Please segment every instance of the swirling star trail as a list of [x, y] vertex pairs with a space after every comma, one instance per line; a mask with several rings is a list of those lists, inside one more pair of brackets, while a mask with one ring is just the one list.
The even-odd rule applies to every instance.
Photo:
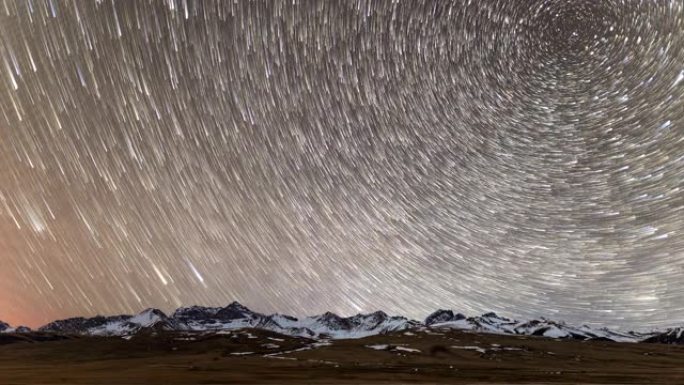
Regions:
[[419, 318], [440, 306], [472, 314], [489, 310], [513, 317], [542, 316], [590, 324], [649, 327], [681, 323], [684, 306], [684, 2], [676, 0], [278, 1], [22, 1], [3, 1], [0, 15], [0, 320], [34, 326], [59, 317], [136, 312], [151, 305], [167, 311], [184, 304], [224, 305], [236, 299], [257, 310], [305, 315], [330, 310], [344, 314], [380, 309]]

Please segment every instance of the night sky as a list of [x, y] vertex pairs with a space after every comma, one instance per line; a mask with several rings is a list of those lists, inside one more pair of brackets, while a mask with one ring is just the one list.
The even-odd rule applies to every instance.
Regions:
[[330, 310], [343, 315], [379, 310], [419, 318], [440, 307], [471, 314], [490, 311], [518, 318], [542, 317], [631, 329], [684, 324], [684, 3], [680, 0], [228, 1], [104, 1], [10, 0], [0, 3], [0, 320], [37, 327], [53, 319], [79, 315], [131, 313], [153, 306], [168, 311], [183, 305], [225, 305], [235, 299], [258, 311], [308, 315]]

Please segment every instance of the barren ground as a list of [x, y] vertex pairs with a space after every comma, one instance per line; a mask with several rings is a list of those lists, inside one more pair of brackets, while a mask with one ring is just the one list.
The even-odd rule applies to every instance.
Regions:
[[618, 343], [599, 341], [560, 341], [541, 338], [477, 334], [458, 331], [398, 333], [355, 340], [336, 340], [329, 345], [257, 330], [245, 330], [220, 335], [190, 335], [175, 333], [141, 336], [126, 340], [119, 338], [71, 338], [62, 340], [38, 341], [39, 335], [17, 336], [0, 336], [0, 384], [219, 384], [304, 383], [308, 384], [377, 383], [522, 384], [684, 384], [684, 346]]

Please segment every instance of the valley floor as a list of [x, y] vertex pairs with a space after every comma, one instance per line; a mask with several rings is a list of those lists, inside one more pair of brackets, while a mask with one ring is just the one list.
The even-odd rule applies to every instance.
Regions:
[[684, 346], [589, 341], [585, 342], [471, 333], [458, 331], [396, 333], [355, 340], [336, 340], [324, 342], [286, 336], [258, 330], [245, 330], [221, 334], [197, 335], [174, 333], [162, 333], [158, 335], [139, 335], [127, 340], [120, 338], [71, 338], [60, 340], [50, 336], [35, 334], [20, 336], [0, 335], [0, 384], [266, 384], [346, 384], [387, 383], [511, 384], [684, 384]]

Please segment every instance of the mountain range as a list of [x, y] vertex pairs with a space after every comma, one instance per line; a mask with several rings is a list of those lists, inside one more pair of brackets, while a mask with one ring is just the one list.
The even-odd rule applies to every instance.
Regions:
[[[368, 336], [393, 332], [428, 331], [443, 329], [457, 329], [475, 332], [545, 337], [558, 339], [599, 340], [621, 342], [642, 342], [684, 344], [684, 328], [669, 329], [663, 332], [642, 333], [613, 331], [606, 328], [593, 328], [586, 325], [576, 326], [543, 318], [525, 321], [509, 319], [490, 312], [480, 316], [470, 317], [448, 310], [437, 310], [421, 322], [400, 316], [390, 316], [381, 311], [344, 317], [328, 312], [320, 315], [300, 318], [275, 313], [268, 315], [255, 312], [236, 301], [225, 307], [212, 307], [196, 306], [179, 308], [170, 316], [157, 309], [147, 309], [135, 315], [98, 316], [90, 318], [77, 317], [55, 321], [39, 328], [37, 332], [71, 335], [104, 336], [118, 336], [125, 337], [144, 332], [154, 333], [164, 331], [207, 332], [219, 333], [223, 331], [250, 328], [266, 330], [288, 335], [319, 339], [324, 338], [340, 339], [361, 338]], [[29, 333], [31, 329], [21, 326], [13, 329], [8, 323], [0, 322], [0, 333]]]

